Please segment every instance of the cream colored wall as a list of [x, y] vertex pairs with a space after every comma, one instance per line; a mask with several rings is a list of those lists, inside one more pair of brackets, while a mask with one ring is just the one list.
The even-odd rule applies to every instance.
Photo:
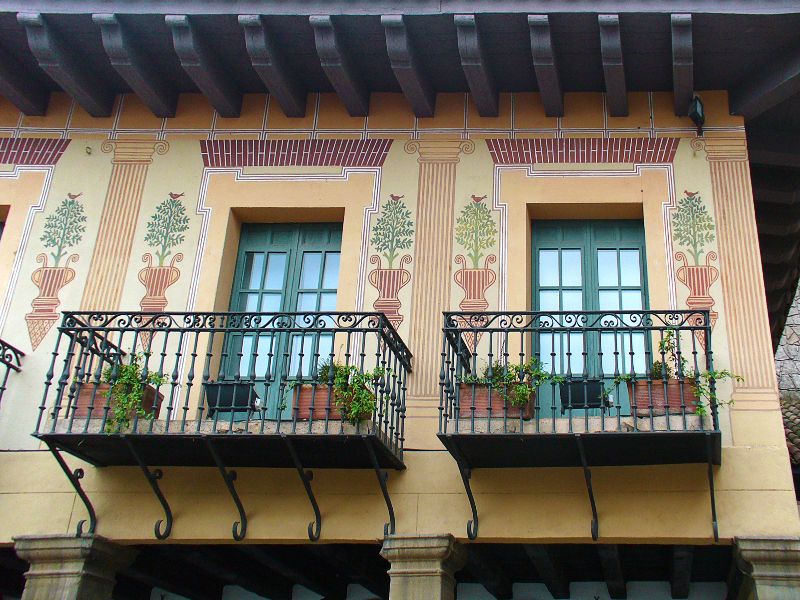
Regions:
[[[402, 96], [376, 94], [368, 119], [348, 117], [335, 95], [311, 96], [306, 119], [287, 120], [265, 95], [247, 96], [241, 119], [220, 119], [201, 96], [182, 96], [176, 119], [154, 119], [134, 95], [118, 99], [114, 118], [95, 121], [57, 93], [45, 118], [24, 118], [0, 102], [0, 135], [70, 138], [74, 140], [52, 172], [48, 189], [45, 170], [22, 171], [18, 177], [0, 178], [0, 191], [9, 211], [0, 248], [0, 277], [8, 291], [2, 337], [26, 351], [23, 374], [14, 377], [0, 407], [0, 447], [29, 451], [0, 453], [0, 544], [22, 534], [72, 532], [85, 512], [50, 453], [32, 451], [38, 444], [31, 438], [56, 332], [54, 327], [34, 352], [23, 320], [37, 291], [31, 280], [44, 220], [69, 192], [82, 191], [88, 218], [74, 280], [60, 295], [62, 309], [78, 309], [112, 169], [111, 156], [99, 147], [105, 138], [166, 140], [169, 150], [149, 164], [120, 309], [137, 311], [144, 289], [138, 280], [147, 221], [168, 192], [181, 193], [191, 226], [177, 251], [184, 252], [180, 280], [168, 290], [169, 310], [227, 310], [241, 222], [341, 220], [343, 224], [342, 265], [338, 308], [371, 310], [378, 292], [363, 280], [373, 248], [361, 255], [365, 209], [384, 207], [389, 193], [404, 196], [416, 227], [419, 162], [403, 146], [407, 139], [474, 139], [475, 152], [461, 154], [456, 170], [454, 219], [474, 195], [486, 195], [496, 222], [503, 218], [497, 202], [507, 205], [507, 273], [530, 273], [530, 221], [545, 214], [564, 217], [577, 207], [593, 206], [582, 215], [645, 219], [651, 309], [670, 304], [668, 255], [678, 249], [665, 244], [664, 206], [670, 185], [678, 192], [699, 189], [718, 224], [728, 217], [714, 209], [711, 174], [705, 151], [692, 148], [694, 125], [673, 115], [670, 94], [630, 94], [631, 116], [620, 120], [605, 115], [602, 94], [567, 95], [564, 119], [546, 118], [537, 94], [501, 95], [500, 117], [483, 120], [466, 94], [441, 94], [433, 119], [415, 119]], [[723, 461], [714, 473], [722, 543], [737, 535], [800, 535], [800, 528], [776, 397], [759, 391], [757, 411], [741, 410], [723, 414]], [[712, 543], [708, 482], [705, 465], [592, 469], [603, 542]], [[580, 469], [475, 470], [472, 482], [481, 519], [480, 540], [589, 542], [590, 507]], [[408, 398], [406, 471], [390, 474], [389, 485], [400, 533], [450, 532], [463, 539], [470, 508], [455, 463], [436, 438], [438, 405]], [[284, 167], [204, 171], [197, 139], [327, 138], [395, 138], [382, 170]], [[564, 165], [495, 171], [483, 138], [634, 137], [682, 137], [672, 168], [632, 170], [632, 165]], [[240, 469], [236, 485], [249, 516], [248, 541], [303, 542], [313, 513], [295, 471]], [[312, 482], [323, 514], [322, 541], [380, 540], [387, 513], [373, 472], [318, 470]], [[237, 514], [217, 470], [168, 467], [161, 485], [175, 513], [174, 542], [228, 540]], [[69, 464], [86, 468], [84, 485], [100, 516], [100, 534], [125, 541], [149, 542], [161, 509], [139, 471], [127, 468], [94, 469], [68, 457]], [[706, 135], [745, 138], [742, 119], [729, 116], [724, 93], [702, 92], [707, 114]], [[720, 317], [714, 329], [715, 366], [728, 367], [728, 331], [749, 326], [726, 313], [725, 291], [719, 281], [712, 289]], [[509, 311], [530, 308], [530, 282], [508, 276], [506, 289], [496, 283], [486, 293], [492, 309], [504, 300]], [[413, 280], [401, 291], [402, 337], [409, 339], [409, 314], [413, 301]], [[453, 284], [449, 301], [455, 310], [464, 295]], [[675, 285], [677, 308], [684, 307], [687, 291]], [[22, 232], [29, 217], [32, 228], [24, 248]], [[464, 249], [455, 243], [449, 272], [458, 268], [452, 259]], [[758, 247], [752, 243], [746, 254], [757, 263]], [[562, 171], [559, 177], [539, 177], [541, 170]], [[40, 212], [29, 211], [46, 190]], [[412, 244], [409, 270], [418, 262]]]

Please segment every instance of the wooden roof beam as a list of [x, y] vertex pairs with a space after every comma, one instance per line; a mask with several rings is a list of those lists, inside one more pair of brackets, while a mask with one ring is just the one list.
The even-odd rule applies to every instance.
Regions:
[[570, 598], [570, 583], [565, 574], [563, 566], [560, 561], [554, 555], [551, 547], [541, 544], [524, 544], [524, 548], [535, 568], [541, 580], [550, 592], [554, 599], [566, 599]]
[[629, 115], [629, 111], [622, 48], [619, 15], [602, 14], [597, 16], [600, 32], [601, 50], [609, 115], [613, 117], [625, 117]]
[[466, 553], [466, 566], [473, 576], [483, 585], [486, 590], [498, 600], [511, 600], [513, 597], [513, 590], [511, 582], [499, 566], [488, 562], [478, 551], [476, 545], [464, 545]]
[[293, 69], [289, 68], [282, 54], [273, 42], [261, 16], [257, 15], [239, 15], [238, 20], [244, 30], [246, 46], [252, 62], [253, 67], [266, 86], [273, 99], [277, 102], [287, 117], [300, 118], [305, 116], [307, 92]]
[[462, 68], [481, 117], [497, 117], [499, 113], [499, 94], [494, 77], [487, 62], [484, 51], [480, 32], [474, 15], [456, 14], [454, 20], [457, 29], [458, 45]]
[[219, 59], [210, 48], [190, 19], [188, 15], [165, 15], [165, 21], [172, 31], [174, 48], [181, 62], [182, 67], [221, 116], [227, 118], [239, 118], [242, 102], [242, 93], [237, 84], [230, 76]]
[[309, 17], [310, 23], [314, 29], [316, 48], [322, 67], [348, 112], [351, 117], [365, 117], [369, 114], [370, 92], [368, 86], [356, 68], [348, 51], [342, 42], [336, 25], [330, 15], [314, 15]]
[[93, 117], [110, 117], [115, 94], [83, 63], [80, 57], [62, 37], [59, 33], [52, 28], [41, 13], [17, 13], [17, 19], [26, 29], [29, 47], [43, 70], [82, 107]]
[[627, 599], [626, 581], [622, 569], [618, 546], [614, 544], [598, 544], [597, 549], [610, 598], [615, 599]]
[[694, 92], [693, 69], [693, 53], [692, 20], [691, 14], [671, 14], [671, 21], [673, 65], [674, 108], [676, 116], [687, 116]]
[[546, 115], [550, 117], [564, 117], [564, 105], [563, 90], [557, 64], [557, 59], [552, 42], [548, 15], [528, 15], [533, 62], [539, 89], [544, 106]]
[[731, 114], [741, 115], [748, 121], [800, 92], [800, 45], [792, 50], [783, 54], [780, 60], [761, 65], [756, 71], [743, 79], [743, 83], [730, 91], [729, 99]]
[[0, 94], [7, 99], [24, 114], [30, 116], [44, 116], [49, 102], [49, 91], [41, 85], [33, 78], [26, 74], [18, 61], [4, 50], [0, 50]]
[[677, 545], [672, 547], [672, 564], [670, 582], [672, 597], [676, 599], [683, 599], [688, 598], [690, 589], [693, 554], [693, 546], [685, 546]]
[[153, 66], [154, 62], [142, 52], [125, 26], [115, 14], [92, 14], [93, 21], [100, 26], [103, 45], [113, 67], [153, 113], [157, 118], [175, 118], [178, 94]]
[[380, 18], [385, 30], [387, 50], [392, 69], [398, 82], [416, 117], [421, 118], [429, 118], [434, 116], [436, 98], [436, 94], [422, 68], [417, 54], [414, 50], [410, 41], [407, 28], [402, 15], [385, 15]]

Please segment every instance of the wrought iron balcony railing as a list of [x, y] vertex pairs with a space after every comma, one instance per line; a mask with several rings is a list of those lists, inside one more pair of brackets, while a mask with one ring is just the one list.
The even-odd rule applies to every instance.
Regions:
[[21, 360], [25, 355], [22, 351], [0, 339], [0, 401], [2, 401], [3, 396], [7, 388], [8, 378], [12, 371], [17, 372], [21, 372]]

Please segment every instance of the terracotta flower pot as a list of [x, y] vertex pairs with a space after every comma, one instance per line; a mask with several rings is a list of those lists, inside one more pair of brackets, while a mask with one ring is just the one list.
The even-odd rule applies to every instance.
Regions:
[[487, 417], [489, 413], [489, 392], [491, 388], [492, 417], [502, 417], [506, 411], [504, 407], [508, 406], [508, 416], [516, 417], [521, 407], [524, 421], [534, 418], [536, 393], [535, 389], [530, 395], [527, 402], [522, 405], [514, 405], [503, 401], [504, 391], [503, 386], [490, 386], [483, 384], [469, 384], [461, 383], [460, 388], [460, 404], [458, 419], [469, 419], [473, 414], [472, 407], [475, 406], [474, 417]]
[[[294, 403], [293, 407], [298, 420], [323, 420], [327, 419], [334, 420], [342, 420], [341, 407], [336, 403], [333, 391], [326, 385], [318, 385], [304, 384], [294, 388], [293, 399], [294, 397]], [[312, 401], [313, 397], [313, 416], [311, 411]]]
[[[113, 414], [115, 403], [114, 396], [109, 397], [110, 384], [105, 383], [97, 384], [95, 393], [95, 385], [91, 383], [84, 383], [74, 401], [75, 410], [74, 415], [76, 419], [89, 417], [89, 406], [93, 408], [91, 415], [94, 419], [104, 417], [106, 404], [110, 408], [109, 415]], [[141, 405], [142, 410], [146, 413], [158, 416], [165, 396], [150, 384], [144, 387]], [[68, 418], [72, 415], [62, 413], [59, 418]], [[62, 407], [63, 412], [67, 395], [65, 391]]]
[[648, 387], [648, 381], [628, 382], [629, 397], [631, 401], [632, 412], [637, 416], [650, 416], [651, 396], [652, 398], [652, 414], [656, 416], [665, 414], [667, 408], [670, 414], [681, 414], [684, 403], [687, 414], [694, 414], [697, 409], [696, 382], [695, 378], [687, 378], [682, 381], [675, 379], [666, 380], [666, 399], [663, 380], [653, 380]]

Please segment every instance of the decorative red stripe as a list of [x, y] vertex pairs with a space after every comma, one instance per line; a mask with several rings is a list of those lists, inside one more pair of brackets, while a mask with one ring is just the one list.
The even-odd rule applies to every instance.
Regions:
[[679, 138], [577, 138], [503, 139], [486, 139], [486, 143], [494, 164], [521, 164], [596, 163], [628, 163], [647, 164], [672, 162], [679, 143]]
[[346, 140], [338, 139], [325, 139], [323, 140], [230, 140], [200, 141], [202, 158], [206, 167], [279, 166], [367, 166], [371, 167], [382, 166], [393, 141], [392, 139]]

